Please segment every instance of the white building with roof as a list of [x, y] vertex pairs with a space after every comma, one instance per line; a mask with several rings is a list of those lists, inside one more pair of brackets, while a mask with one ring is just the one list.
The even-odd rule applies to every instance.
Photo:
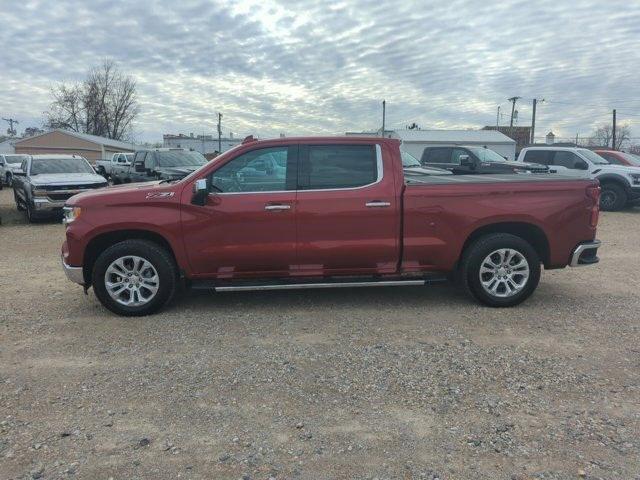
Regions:
[[110, 158], [113, 153], [121, 153], [133, 152], [138, 148], [134, 144], [88, 134], [59, 129], [54, 129], [37, 135], [16, 140], [15, 145], [15, 153], [22, 154], [73, 154], [81, 156], [93, 163], [97, 160]]
[[[400, 139], [402, 143], [401, 149], [420, 159], [425, 147], [457, 145], [480, 146], [485, 146], [510, 160], [515, 160], [516, 146], [516, 141], [495, 130], [422, 130], [418, 129], [412, 130], [401, 130], [385, 131], [385, 137]], [[345, 132], [349, 136], [379, 136], [381, 131], [376, 132]]]

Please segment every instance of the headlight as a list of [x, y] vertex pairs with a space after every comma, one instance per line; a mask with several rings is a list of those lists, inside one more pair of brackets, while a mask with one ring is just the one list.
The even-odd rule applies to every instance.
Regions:
[[63, 224], [69, 224], [79, 217], [81, 215], [82, 209], [79, 207], [73, 207], [65, 206], [63, 209]]
[[640, 185], [640, 174], [632, 173], [628, 175], [630, 176], [631, 181], [632, 185]]

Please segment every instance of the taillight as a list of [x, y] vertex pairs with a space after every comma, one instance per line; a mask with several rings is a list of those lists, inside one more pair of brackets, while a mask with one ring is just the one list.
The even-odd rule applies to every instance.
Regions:
[[587, 197], [589, 197], [593, 202], [591, 209], [590, 222], [590, 226], [594, 229], [597, 225], [599, 217], [599, 205], [601, 190], [599, 185], [594, 185], [587, 187], [586, 191]]

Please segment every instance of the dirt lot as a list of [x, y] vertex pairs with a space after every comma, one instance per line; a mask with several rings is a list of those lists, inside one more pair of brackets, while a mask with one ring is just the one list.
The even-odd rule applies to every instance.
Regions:
[[599, 236], [604, 242], [599, 267], [544, 272], [538, 292], [523, 306], [505, 311], [479, 307], [450, 286], [323, 291], [182, 295], [166, 312], [149, 318], [127, 319], [115, 317], [63, 277], [58, 256], [64, 228], [58, 223], [19, 225], [20, 217], [10, 213], [10, 190], [1, 191], [0, 262], [0, 478], [60, 478], [115, 479], [144, 478], [287, 479], [362, 478], [491, 479], [640, 478], [640, 210], [603, 215]]

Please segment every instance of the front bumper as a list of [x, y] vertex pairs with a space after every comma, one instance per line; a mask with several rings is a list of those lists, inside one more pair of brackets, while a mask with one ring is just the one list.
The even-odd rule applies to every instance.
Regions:
[[573, 267], [590, 265], [598, 263], [599, 259], [597, 255], [597, 251], [601, 244], [600, 240], [594, 240], [592, 241], [579, 244], [574, 250], [571, 256], [569, 266]]
[[61, 262], [65, 273], [68, 279], [73, 282], [84, 286], [84, 282], [83, 267], [76, 267], [70, 266], [65, 263], [64, 258], [61, 258]]
[[635, 202], [636, 201], [640, 200], [640, 187], [634, 186], [629, 189], [629, 194], [630, 200]]
[[64, 207], [66, 200], [53, 200], [46, 197], [35, 197], [33, 200], [34, 207], [36, 211], [45, 212], [56, 212], [60, 210]]

